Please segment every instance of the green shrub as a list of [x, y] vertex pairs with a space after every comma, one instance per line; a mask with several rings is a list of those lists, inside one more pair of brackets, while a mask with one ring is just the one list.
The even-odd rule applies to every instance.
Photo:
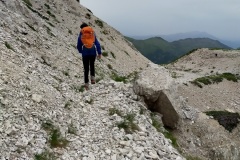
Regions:
[[108, 64], [107, 66], [109, 69], [113, 69], [111, 65], [112, 64]]
[[86, 89], [84, 89], [84, 85], [79, 85], [81, 86], [77, 85], [74, 85], [70, 88], [76, 91], [74, 92], [80, 93], [78, 92], [82, 92]]
[[95, 23], [101, 28], [103, 28], [103, 22], [99, 20], [95, 20]]
[[50, 142], [50, 146], [53, 148], [57, 148], [58, 147], [62, 148], [66, 147], [69, 142], [64, 138], [61, 137], [60, 130], [58, 129], [54, 129], [52, 132], [49, 142]]
[[238, 82], [238, 81], [240, 78], [240, 77], [231, 73], [225, 73], [221, 74], [214, 75], [198, 78], [193, 81], [191, 81], [191, 83], [200, 87], [201, 89], [202, 87], [201, 83], [207, 85], [214, 83], [219, 83], [223, 81], [223, 79], [226, 79], [230, 81], [237, 82]]
[[237, 82], [240, 78], [238, 76], [231, 73], [224, 73], [223, 72], [222, 77], [230, 81]]
[[48, 151], [45, 151], [40, 154], [35, 155], [35, 160], [56, 160], [57, 159], [54, 155], [54, 154]]
[[14, 50], [8, 42], [5, 42], [5, 46], [9, 49], [13, 51], [14, 51]]
[[22, 1], [26, 3], [25, 4], [31, 7], [32, 7], [32, 5], [30, 1], [31, 0], [24, 0]]
[[200, 158], [191, 156], [187, 156], [186, 159], [189, 160], [202, 160]]
[[109, 56], [108, 55], [108, 52], [104, 52], [101, 54], [105, 57]]
[[161, 124], [160, 123], [156, 118], [154, 113], [151, 113], [151, 118], [153, 127], [155, 127], [158, 132], [161, 132]]
[[169, 131], [164, 131], [163, 133], [165, 137], [171, 140], [172, 141], [172, 145], [176, 148], [180, 147], [178, 146], [176, 137], [174, 137], [174, 135]]
[[111, 77], [114, 81], [119, 82], [121, 82], [126, 83], [127, 81], [127, 77], [123, 76], [120, 76], [115, 73], [112, 73]]
[[117, 123], [118, 128], [122, 129], [120, 128], [124, 129], [124, 130], [127, 134], [131, 134], [135, 131], [140, 130], [138, 126], [133, 122], [135, 117], [135, 114], [130, 113], [128, 114], [125, 116], [124, 115], [124, 120], [121, 122]]

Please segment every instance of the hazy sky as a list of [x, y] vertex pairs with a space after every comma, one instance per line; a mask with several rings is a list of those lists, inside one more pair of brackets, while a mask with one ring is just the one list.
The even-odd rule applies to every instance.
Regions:
[[161, 35], [197, 31], [206, 32], [218, 38], [230, 40], [240, 39], [240, 0], [80, 0], [81, 4], [92, 11], [94, 15], [115, 28], [123, 34], [128, 36], [135, 35]]

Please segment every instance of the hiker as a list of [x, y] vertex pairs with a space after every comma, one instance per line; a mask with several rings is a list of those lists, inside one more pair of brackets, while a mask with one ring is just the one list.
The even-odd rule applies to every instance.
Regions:
[[77, 46], [77, 48], [80, 54], [82, 54], [82, 58], [84, 70], [84, 81], [85, 85], [84, 86], [87, 91], [89, 88], [89, 69], [90, 67], [91, 84], [95, 84], [95, 65], [94, 65], [96, 57], [99, 59], [101, 59], [101, 47], [99, 42], [92, 28], [85, 23], [82, 23], [80, 27], [81, 29], [78, 39]]

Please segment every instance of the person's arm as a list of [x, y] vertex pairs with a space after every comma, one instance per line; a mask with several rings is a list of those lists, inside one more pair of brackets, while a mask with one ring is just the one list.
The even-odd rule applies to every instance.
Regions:
[[81, 32], [78, 37], [77, 46], [77, 50], [78, 48], [79, 53], [82, 53], [82, 42], [80, 38], [81, 36]]
[[101, 47], [99, 42], [96, 36], [95, 37], [95, 44], [98, 54], [102, 54], [101, 49]]

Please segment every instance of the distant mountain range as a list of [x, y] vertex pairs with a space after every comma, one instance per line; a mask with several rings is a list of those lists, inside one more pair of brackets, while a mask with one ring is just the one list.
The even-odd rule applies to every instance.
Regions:
[[138, 40], [128, 37], [124, 37], [127, 39], [131, 42], [133, 43], [133, 44], [143, 55], [154, 63], [159, 64], [164, 64], [169, 63], [175, 60], [194, 49], [201, 48], [214, 48], [231, 49], [229, 46], [225, 45], [220, 42], [216, 40], [213, 40], [209, 38], [191, 38], [183, 39], [171, 42], [169, 42], [160, 37], [156, 37], [150, 38], [143, 40]]
[[127, 36], [138, 40], [142, 40], [154, 37], [160, 37], [169, 42], [171, 42], [183, 39], [192, 38], [207, 38], [220, 41], [222, 43], [230, 47], [235, 49], [240, 48], [240, 39], [238, 40], [226, 40], [220, 39], [212, 35], [205, 32], [193, 31], [194, 32], [179, 33], [167, 35], [156, 35], [138, 36]]

